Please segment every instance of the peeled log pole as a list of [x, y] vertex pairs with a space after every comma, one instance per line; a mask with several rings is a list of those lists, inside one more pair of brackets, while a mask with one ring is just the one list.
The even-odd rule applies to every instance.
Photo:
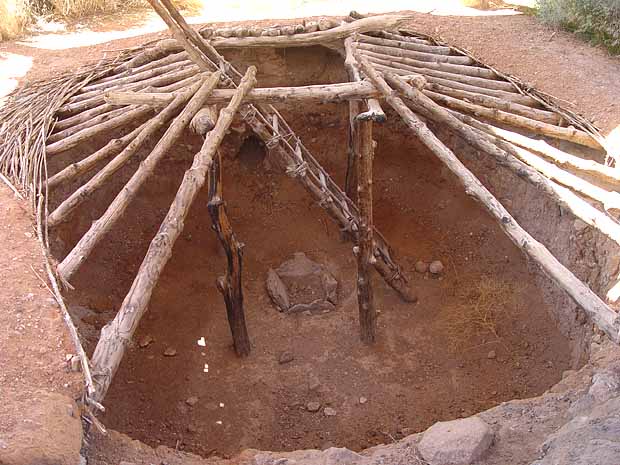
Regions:
[[398, 97], [394, 95], [393, 91], [368, 61], [357, 55], [362, 69], [384, 95], [386, 100], [403, 119], [413, 132], [448, 168], [459, 180], [465, 188], [466, 193], [483, 205], [492, 216], [497, 219], [500, 226], [513, 242], [542, 268], [545, 273], [579, 305], [585, 310], [595, 324], [600, 328], [616, 343], [620, 343], [620, 317], [612, 310], [591, 290], [556, 259], [545, 247], [526, 232], [497, 200], [458, 159]]
[[157, 164], [168, 152], [172, 148], [183, 131], [197, 112], [204, 106], [204, 102], [207, 96], [218, 83], [220, 78], [220, 72], [211, 75], [207, 80], [202, 82], [200, 89], [196, 92], [180, 114], [173, 122], [150, 154], [140, 165], [138, 169], [99, 219], [93, 223], [91, 227], [74, 248], [58, 266], [58, 272], [67, 282], [87, 258], [98, 243], [122, 215], [130, 202], [135, 196], [142, 185], [154, 170]]
[[242, 282], [242, 264], [243, 246], [237, 241], [228, 218], [222, 192], [221, 167], [221, 154], [217, 153], [209, 173], [209, 199], [208, 208], [213, 224], [214, 229], [227, 256], [227, 274], [218, 278], [217, 283], [218, 290], [222, 293], [227, 311], [227, 315], [236, 353], [240, 356], [247, 356], [252, 351], [244, 316]]
[[67, 220], [75, 209], [94, 194], [101, 187], [136, 154], [138, 150], [175, 116], [200, 87], [200, 81], [184, 92], [179, 94], [174, 100], [155, 117], [148, 121], [123, 150], [106, 165], [94, 176], [76, 190], [60, 204], [56, 208], [48, 217], [48, 227], [52, 228]]
[[[145, 312], [153, 290], [166, 264], [171, 257], [174, 244], [184, 227], [184, 221], [196, 196], [204, 184], [208, 170], [216, 150], [231, 122], [235, 112], [243, 98], [243, 92], [254, 83], [255, 67], [248, 69], [248, 78], [244, 86], [240, 87], [238, 96], [222, 114], [215, 128], [207, 137], [199, 153], [195, 156], [193, 164], [187, 171], [166, 217], [163, 221], [158, 232], [151, 243], [130, 290], [124, 300], [119, 311], [113, 320], [102, 328], [101, 336], [93, 355], [92, 359], [97, 385], [96, 400], [100, 401], [104, 398], [121, 361], [127, 346], [133, 335], [142, 316]], [[196, 96], [204, 94], [203, 90], [214, 87], [219, 80], [221, 73], [217, 72], [204, 85]]]
[[303, 33], [286, 36], [277, 36], [273, 37], [265, 36], [261, 37], [229, 38], [215, 39], [210, 42], [216, 48], [257, 47], [293, 47], [325, 44], [339, 40], [357, 33], [369, 32], [384, 29], [391, 29], [396, 28], [401, 24], [411, 18], [411, 16], [403, 15], [379, 15], [365, 18], [327, 30], [308, 33]]
[[397, 76], [388, 74], [384, 77], [388, 83], [414, 104], [422, 115], [442, 125], [446, 126], [474, 147], [494, 157], [499, 165], [507, 168], [539, 189], [584, 222], [596, 228], [616, 242], [620, 244], [620, 225], [607, 215], [585, 201], [571, 191], [557, 184], [520, 160], [517, 155], [515, 147], [491, 134], [493, 126], [478, 121], [471, 117], [441, 107], [417, 89], [407, 84], [405, 80]]
[[124, 149], [144, 128], [147, 123], [143, 124], [126, 135], [120, 138], [110, 140], [106, 145], [89, 156], [79, 161], [69, 165], [59, 172], [47, 179], [47, 188], [52, 189], [63, 183], [71, 181], [81, 174], [88, 172], [94, 168], [98, 163], [105, 160]]
[[444, 106], [455, 110], [462, 111], [475, 115], [475, 116], [497, 121], [516, 127], [526, 129], [535, 133], [565, 140], [595, 149], [601, 150], [602, 148], [598, 142], [586, 132], [570, 127], [566, 128], [550, 124], [545, 123], [499, 110], [486, 108], [447, 96], [430, 91], [425, 91], [426, 95]]
[[376, 338], [376, 316], [370, 272], [374, 259], [373, 252], [374, 248], [373, 242], [372, 182], [374, 147], [374, 142], [372, 136], [372, 120], [357, 120], [356, 124], [360, 142], [359, 155], [357, 162], [357, 179], [358, 201], [360, 216], [357, 253], [357, 290], [360, 326], [360, 336], [362, 341], [367, 344], [373, 343]]
[[[328, 84], [292, 87], [255, 88], [248, 95], [246, 101], [252, 103], [329, 102], [342, 102], [350, 100], [377, 98], [379, 94], [371, 83], [365, 82], [351, 82], [347, 83]], [[109, 104], [118, 105], [127, 105], [142, 104], [156, 106], [166, 105], [173, 97], [172, 93], [151, 92], [153, 93], [124, 91], [110, 91], [105, 93], [105, 99]], [[235, 89], [216, 89], [206, 102], [210, 104], [219, 104], [229, 101]]]

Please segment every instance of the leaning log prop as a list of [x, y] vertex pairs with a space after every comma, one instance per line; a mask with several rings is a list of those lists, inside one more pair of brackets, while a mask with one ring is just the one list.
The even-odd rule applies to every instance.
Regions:
[[457, 178], [464, 187], [466, 193], [479, 203], [495, 218], [502, 229], [517, 247], [541, 267], [543, 271], [587, 313], [591, 320], [615, 342], [620, 344], [620, 316], [610, 308], [590, 289], [552, 255], [546, 247], [537, 241], [523, 229], [503, 206], [438, 138], [428, 128], [424, 122], [405, 104], [368, 60], [358, 54], [356, 56], [364, 73], [383, 94], [387, 103], [397, 112], [412, 131], [444, 164]]
[[[262, 106], [248, 105], [241, 113], [244, 120], [253, 131], [286, 169], [288, 174], [299, 181], [343, 231], [351, 232], [354, 238], [359, 230], [359, 213], [356, 206], [337, 185], [307, 149], [277, 110], [272, 106]], [[241, 74], [217, 52], [210, 43], [203, 40], [184, 20], [169, 0], [148, 0], [174, 32], [175, 37], [181, 42], [186, 49], [198, 50], [195, 63], [203, 70], [208, 70], [217, 65], [231, 75], [230, 82], [233, 86], [235, 81]], [[388, 284], [406, 301], [415, 302], [417, 298], [409, 286], [409, 280], [392, 257], [392, 252], [385, 239], [379, 232], [375, 230], [375, 268]]]
[[[226, 108], [222, 110], [215, 126], [207, 135], [201, 149], [194, 158], [193, 164], [187, 171], [168, 212], [150, 246], [129, 292], [114, 319], [102, 328], [101, 335], [92, 359], [95, 381], [97, 385], [96, 399], [100, 401], [104, 398], [113, 377], [122, 359], [127, 346], [142, 316], [145, 312], [153, 290], [166, 264], [171, 257], [174, 243], [184, 229], [184, 221], [196, 196], [205, 183], [209, 169], [213, 162], [216, 152], [238, 109], [246, 93], [255, 83], [256, 67], [249, 67], [234, 97]], [[216, 71], [203, 86], [204, 91], [196, 95], [203, 95], [208, 88], [209, 92], [220, 80], [220, 73]], [[249, 351], [249, 342], [246, 331], [244, 344], [248, 347], [238, 347], [244, 354]]]

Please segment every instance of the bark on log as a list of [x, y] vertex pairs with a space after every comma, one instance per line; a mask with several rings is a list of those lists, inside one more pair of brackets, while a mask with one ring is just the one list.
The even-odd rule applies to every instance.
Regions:
[[59, 273], [67, 282], [87, 258], [98, 243], [121, 216], [142, 185], [154, 170], [157, 164], [173, 146], [193, 117], [203, 106], [207, 96], [218, 83], [221, 74], [217, 72], [201, 83], [198, 90], [194, 87], [190, 90], [196, 92], [179, 115], [170, 126], [151, 153], [140, 165], [138, 169], [100, 218], [94, 222], [89, 230], [80, 240], [73, 250], [69, 253], [58, 267]]
[[[247, 78], [240, 88], [238, 94], [221, 114], [214, 130], [209, 133], [200, 151], [195, 157], [191, 167], [186, 173], [168, 212], [150, 246], [129, 292], [125, 298], [118, 313], [112, 321], [102, 328], [101, 335], [92, 359], [98, 387], [96, 397], [99, 402], [103, 399], [123, 357], [125, 350], [146, 310], [153, 290], [166, 264], [172, 255], [173, 246], [183, 229], [184, 221], [195, 198], [205, 182], [207, 173], [217, 149], [227, 130], [247, 88], [254, 84], [256, 68], [252, 67], [247, 72]], [[196, 100], [189, 104], [198, 103], [199, 97], [219, 82], [220, 73], [216, 72], [198, 92]]]
[[400, 48], [369, 44], [370, 43], [357, 42], [356, 46], [358, 49], [395, 57], [415, 59], [421, 61], [441, 63], [448, 63], [466, 65], [474, 64], [471, 58], [464, 56], [438, 55], [431, 53], [424, 53]]
[[225, 48], [248, 47], [294, 47], [315, 45], [319, 45], [336, 41], [344, 38], [350, 36], [355, 33], [361, 33], [385, 29], [392, 29], [397, 27], [404, 22], [411, 18], [406, 15], [380, 15], [361, 19], [353, 22], [336, 27], [327, 30], [308, 33], [297, 34], [290, 36], [278, 36], [272, 37], [266, 36], [258, 37], [236, 38], [229, 38], [215, 39], [211, 41], [212, 45], [218, 49]]
[[209, 198], [208, 209], [213, 223], [214, 229], [227, 256], [227, 274], [218, 278], [217, 287], [223, 296], [227, 311], [227, 316], [236, 353], [241, 357], [249, 355], [251, 350], [251, 346], [246, 324], [243, 303], [242, 276], [242, 265], [243, 245], [238, 242], [232, 230], [223, 199], [221, 173], [221, 154], [218, 153], [215, 157], [209, 173]]
[[81, 174], [85, 174], [91, 170], [100, 162], [105, 160], [124, 149], [145, 127], [147, 123], [146, 122], [123, 137], [110, 140], [106, 145], [89, 156], [79, 161], [69, 165], [51, 177], [47, 181], [47, 188], [52, 189], [64, 183], [71, 181]]
[[356, 124], [360, 137], [359, 158], [357, 162], [357, 183], [360, 217], [357, 257], [357, 290], [360, 327], [360, 336], [363, 343], [370, 344], [374, 343], [376, 338], [376, 311], [374, 302], [370, 271], [374, 259], [373, 252], [374, 248], [373, 243], [372, 176], [373, 171], [372, 167], [374, 154], [374, 142], [372, 136], [372, 120], [358, 120]]
[[147, 105], [140, 106], [128, 109], [125, 113], [104, 121], [91, 127], [88, 127], [61, 140], [52, 143], [46, 146], [46, 154], [50, 156], [66, 151], [95, 136], [119, 127], [127, 125], [140, 120], [153, 111], [153, 108]]
[[456, 110], [472, 114], [479, 117], [501, 122], [508, 125], [525, 129], [535, 133], [568, 141], [588, 147], [600, 150], [603, 149], [595, 139], [585, 132], [571, 127], [562, 127], [545, 123], [499, 110], [486, 108], [457, 99], [430, 91], [423, 91], [427, 96], [446, 107]]
[[454, 174], [464, 187], [466, 192], [481, 204], [495, 219], [514, 244], [537, 263], [545, 273], [579, 305], [583, 308], [593, 321], [616, 343], [620, 343], [620, 317], [612, 310], [593, 292], [556, 259], [542, 244], [538, 242], [524, 230], [501, 204], [458, 159], [403, 102], [393, 91], [385, 81], [366, 59], [357, 55], [361, 67], [364, 72], [384, 95], [386, 100], [403, 119], [412, 131], [446, 166]]
[[449, 47], [415, 43], [408, 41], [374, 37], [362, 34], [356, 35], [356, 40], [361, 43], [365, 43], [369, 44], [399, 48], [405, 50], [411, 50], [428, 54], [445, 55], [451, 55], [451, 50]]
[[[365, 82], [351, 82], [347, 83], [328, 84], [293, 87], [255, 88], [248, 95], [246, 101], [253, 103], [294, 103], [317, 102], [326, 103], [345, 102], [351, 100], [372, 99], [380, 96], [372, 84]], [[116, 105], [142, 104], [156, 106], [163, 106], [170, 102], [174, 96], [170, 93], [154, 92], [150, 93], [145, 92], [110, 91], [105, 93], [105, 99], [109, 104]], [[210, 104], [219, 104], [227, 102], [233, 94], [234, 89], [216, 89], [206, 102]]]

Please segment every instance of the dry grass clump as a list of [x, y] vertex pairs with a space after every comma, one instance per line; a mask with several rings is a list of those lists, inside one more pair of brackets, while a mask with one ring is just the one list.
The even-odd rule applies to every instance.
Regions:
[[[94, 14], [120, 12], [140, 8], [151, 8], [146, 0], [0, 0], [0, 40], [10, 39], [20, 35], [38, 16], [53, 16], [59, 18], [69, 18], [73, 19], [86, 17]], [[173, 2], [179, 9], [191, 14], [199, 12], [203, 8], [204, 0], [174, 0]]]
[[445, 322], [443, 322], [444, 332], [452, 348], [462, 350], [466, 343], [475, 337], [485, 334], [496, 340], [501, 339], [498, 330], [498, 320], [511, 301], [514, 290], [513, 286], [509, 283], [488, 278], [480, 282], [477, 287], [462, 290], [458, 298], [461, 303], [455, 308], [450, 308]]
[[0, 40], [9, 39], [17, 36], [22, 33], [26, 26], [30, 23], [32, 16], [32, 12], [30, 6], [30, 0], [0, 0]]

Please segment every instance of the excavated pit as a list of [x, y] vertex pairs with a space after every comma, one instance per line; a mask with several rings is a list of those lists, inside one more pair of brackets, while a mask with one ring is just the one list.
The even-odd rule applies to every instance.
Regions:
[[[374, 216], [378, 229], [386, 236], [419, 296], [418, 304], [406, 304], [375, 274], [373, 282], [379, 317], [378, 343], [372, 347], [360, 344], [355, 284], [356, 266], [351, 244], [342, 240], [341, 232], [295, 180], [271, 165], [264, 145], [235, 125], [222, 146], [224, 196], [237, 238], [244, 243], [244, 303], [253, 352], [247, 359], [237, 358], [232, 349], [224, 302], [214, 283], [225, 269], [226, 259], [211, 228], [205, 189], [199, 194], [134, 339], [104, 401], [108, 411], [101, 419], [107, 426], [153, 446], [163, 444], [204, 455], [231, 456], [243, 449], [288, 450], [342, 446], [359, 450], [425, 429], [436, 421], [468, 416], [511, 399], [538, 396], [561, 379], [562, 372], [582, 365], [590, 333], [584, 315], [533, 266], [443, 166], [407, 129], [395, 114], [388, 111], [388, 123], [375, 126]], [[100, 329], [118, 309], [201, 141], [188, 133], [158, 167], [124, 215], [72, 280], [75, 290], [66, 294], [91, 352]], [[609, 243], [587, 228], [575, 233], [573, 218], [514, 175], [438, 127], [432, 128], [506, 206], [520, 223], [597, 291], [610, 280], [603, 270], [613, 269]], [[337, 310], [326, 313], [280, 313], [271, 302], [265, 287], [266, 274], [299, 251], [326, 267], [339, 281]], [[226, 54], [234, 64], [259, 65], [259, 86], [300, 85], [347, 81], [340, 56], [326, 48], [258, 49]], [[344, 184], [347, 150], [348, 107], [344, 104], [276, 106], [339, 186]], [[62, 258], [102, 213], [135, 170], [139, 160], [134, 160], [54, 233], [54, 256]], [[50, 159], [51, 173], [106, 144], [108, 136]], [[415, 262], [441, 260], [445, 269], [439, 276], [415, 272]], [[51, 209], [85, 180], [54, 190]], [[334, 409], [335, 415], [326, 416], [324, 408]]]

